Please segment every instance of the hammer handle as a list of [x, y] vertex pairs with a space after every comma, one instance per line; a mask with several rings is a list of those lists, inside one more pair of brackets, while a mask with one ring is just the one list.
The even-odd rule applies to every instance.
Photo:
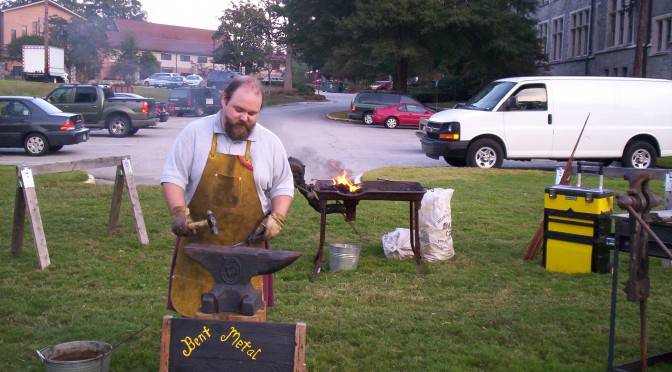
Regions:
[[202, 227], [207, 227], [208, 225], [207, 218], [206, 220], [196, 221], [198, 222], [193, 222], [188, 224], [189, 229], [194, 229]]

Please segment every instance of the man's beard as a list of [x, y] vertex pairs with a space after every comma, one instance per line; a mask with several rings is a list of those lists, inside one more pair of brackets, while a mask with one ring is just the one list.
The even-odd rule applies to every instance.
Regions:
[[245, 140], [248, 138], [256, 123], [253, 123], [248, 126], [247, 122], [240, 121], [234, 122], [224, 115], [224, 122], [225, 120], [224, 129], [226, 134], [233, 140]]

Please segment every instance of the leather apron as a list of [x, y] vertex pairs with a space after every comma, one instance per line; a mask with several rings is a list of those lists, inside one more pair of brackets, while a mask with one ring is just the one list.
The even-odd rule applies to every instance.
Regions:
[[[205, 220], [207, 210], [211, 210], [215, 218], [219, 231], [219, 235], [212, 235], [208, 228], [197, 229], [196, 235], [189, 237], [178, 237], [171, 267], [168, 307], [187, 317], [193, 317], [200, 306], [202, 295], [210, 291], [215, 283], [213, 277], [205, 267], [185, 255], [182, 247], [189, 243], [196, 243], [229, 246], [242, 241], [261, 223], [265, 216], [255, 187], [250, 154], [251, 141], [247, 141], [245, 156], [225, 154], [216, 151], [217, 139], [218, 134], [214, 132], [210, 152], [200, 181], [188, 206], [193, 221]], [[264, 281], [260, 275], [251, 279], [253, 287], [263, 290], [264, 298], [270, 297], [267, 306], [272, 306], [272, 296], [264, 292]], [[259, 248], [264, 247], [268, 248], [267, 242], [259, 241], [250, 246]], [[273, 288], [271, 283], [267, 289]]]

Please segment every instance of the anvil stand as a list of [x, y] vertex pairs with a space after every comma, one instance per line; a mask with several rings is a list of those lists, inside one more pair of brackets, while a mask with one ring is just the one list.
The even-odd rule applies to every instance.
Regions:
[[[419, 229], [419, 212], [421, 207], [422, 195], [412, 194], [407, 195], [397, 196], [397, 200], [409, 200], [410, 236], [411, 246], [414, 256], [417, 269], [420, 274], [426, 274], [421, 261]], [[321, 270], [324, 253], [324, 249], [326, 230], [327, 200], [340, 200], [340, 198], [332, 198], [327, 193], [320, 196], [319, 206], [321, 215], [320, 228], [320, 241], [318, 251], [314, 260], [314, 266], [311, 281], [314, 281]], [[344, 200], [347, 209], [353, 210], [358, 205], [359, 200]], [[346, 214], [346, 221], [352, 221], [356, 218], [353, 211], [350, 216]]]

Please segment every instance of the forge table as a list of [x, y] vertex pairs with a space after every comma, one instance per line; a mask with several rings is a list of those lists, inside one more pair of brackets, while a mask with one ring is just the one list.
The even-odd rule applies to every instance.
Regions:
[[356, 207], [360, 200], [376, 200], [409, 201], [410, 239], [417, 269], [420, 274], [425, 273], [421, 260], [419, 232], [419, 213], [423, 196], [426, 192], [425, 188], [418, 182], [380, 181], [365, 181], [361, 183], [361, 190], [354, 192], [346, 192], [334, 187], [331, 180], [318, 180], [313, 189], [318, 198], [321, 217], [320, 228], [320, 239], [318, 251], [314, 260], [314, 267], [311, 280], [315, 280], [316, 276], [320, 272], [324, 254], [323, 250], [325, 241], [327, 205], [328, 201], [342, 201], [346, 209], [346, 221], [354, 221], [356, 216]]

